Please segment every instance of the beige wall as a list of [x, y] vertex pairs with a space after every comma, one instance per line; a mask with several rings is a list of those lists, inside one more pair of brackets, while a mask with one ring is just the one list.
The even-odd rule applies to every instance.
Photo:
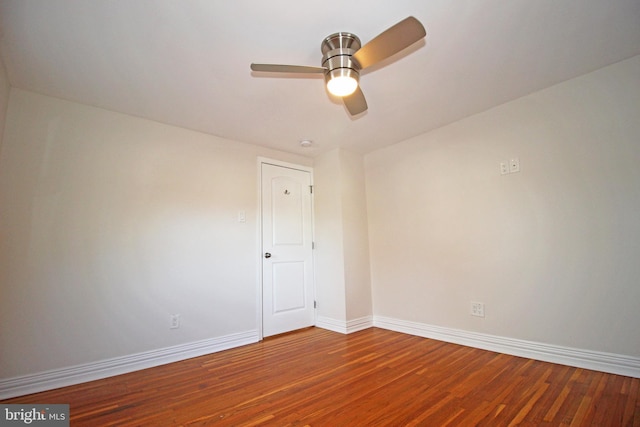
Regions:
[[340, 149], [341, 175], [341, 182], [342, 190], [341, 194], [344, 248], [344, 256], [346, 291], [346, 320], [352, 320], [372, 315], [371, 284], [370, 277], [367, 211], [365, 181], [364, 160], [362, 155]]
[[[638, 337], [640, 289], [640, 219], [640, 57], [636, 57], [530, 95], [374, 153], [365, 157], [371, 256], [374, 315], [420, 323], [559, 345], [640, 357], [640, 341]], [[521, 172], [501, 176], [498, 163], [512, 157], [520, 158]], [[486, 318], [471, 317], [469, 313], [471, 300], [486, 303]]]
[[[316, 158], [314, 165], [315, 198], [316, 280], [319, 316], [345, 323], [368, 315], [380, 316], [559, 345], [639, 356], [638, 326], [640, 213], [640, 123], [640, 57], [636, 57], [365, 156], [337, 149]], [[257, 156], [311, 166], [311, 160], [11, 88], [0, 165], [0, 378], [24, 375], [257, 329]], [[522, 172], [500, 176], [499, 162], [516, 156], [520, 158]], [[485, 319], [469, 316], [470, 300], [486, 303]], [[167, 328], [170, 313], [182, 314], [182, 327], [174, 331]], [[0, 85], [0, 106], [9, 99], [9, 84]], [[246, 210], [247, 223], [237, 222], [237, 211]]]
[[[310, 166], [311, 160], [86, 106], [12, 89], [0, 166], [0, 379], [143, 352], [257, 329], [257, 253], [258, 155]], [[181, 328], [169, 330], [169, 315], [181, 314]], [[246, 211], [246, 224], [236, 221], [240, 210]]]
[[344, 254], [341, 190], [341, 179], [340, 150], [336, 149], [331, 151], [316, 158], [314, 164], [314, 223], [316, 248], [314, 252], [315, 258], [315, 270], [316, 292], [318, 304], [317, 316], [344, 322], [346, 321], [346, 292]]
[[317, 294], [319, 303], [318, 314], [321, 318], [333, 320], [346, 329], [347, 322], [372, 315], [366, 198], [363, 155], [340, 149], [335, 149], [316, 158], [314, 166], [315, 192], [315, 226], [317, 247], [315, 253]]
[[3, 63], [0, 57], [0, 153], [2, 148], [2, 142], [4, 130], [6, 115], [9, 99], [10, 86], [7, 74]]

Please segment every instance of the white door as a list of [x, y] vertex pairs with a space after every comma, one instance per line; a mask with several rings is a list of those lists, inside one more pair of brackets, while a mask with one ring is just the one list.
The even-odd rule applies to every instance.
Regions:
[[311, 172], [263, 163], [261, 175], [262, 195], [262, 203], [263, 327], [263, 336], [270, 336], [314, 325], [315, 321], [313, 282], [312, 240], [311, 185]]

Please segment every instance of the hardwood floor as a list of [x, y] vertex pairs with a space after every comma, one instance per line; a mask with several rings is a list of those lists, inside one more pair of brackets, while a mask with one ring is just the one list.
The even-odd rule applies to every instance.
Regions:
[[347, 335], [311, 328], [243, 347], [146, 370], [42, 393], [6, 400], [1, 403], [70, 403], [71, 426], [159, 426], [186, 425], [256, 426], [261, 425], [286, 426], [500, 426], [515, 425], [544, 426], [640, 426], [640, 379], [602, 373], [505, 355], [374, 328]]

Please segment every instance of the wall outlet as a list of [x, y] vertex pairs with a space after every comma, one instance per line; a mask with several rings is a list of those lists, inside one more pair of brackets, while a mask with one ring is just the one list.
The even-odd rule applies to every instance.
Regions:
[[176, 329], [180, 327], [180, 315], [178, 314], [173, 314], [171, 315], [170, 316], [170, 329]]
[[472, 300], [471, 305], [471, 310], [470, 314], [473, 316], [481, 317], [485, 317], [484, 304], [485, 303], [477, 302], [473, 302]]

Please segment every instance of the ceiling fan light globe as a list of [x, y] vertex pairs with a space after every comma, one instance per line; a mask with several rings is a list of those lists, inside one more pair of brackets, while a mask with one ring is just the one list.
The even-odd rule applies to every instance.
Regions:
[[335, 96], [342, 97], [350, 95], [357, 89], [358, 83], [357, 74], [350, 72], [353, 70], [345, 70], [347, 73], [340, 72], [343, 70], [334, 70], [328, 74], [328, 78], [326, 83], [328, 91]]

